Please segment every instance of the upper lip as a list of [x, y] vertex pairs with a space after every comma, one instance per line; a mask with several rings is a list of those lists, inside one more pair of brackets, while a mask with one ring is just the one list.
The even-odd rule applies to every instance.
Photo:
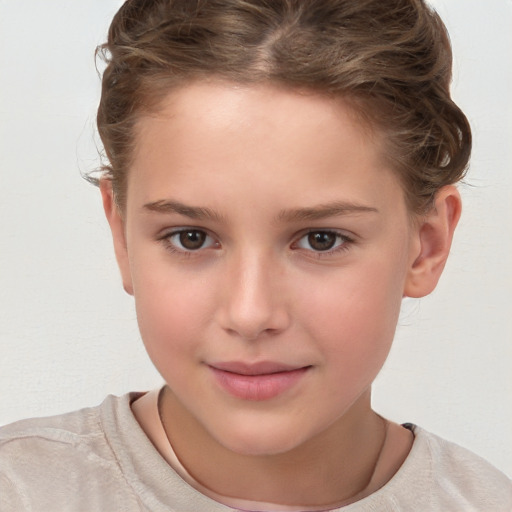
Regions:
[[212, 368], [219, 370], [242, 375], [263, 375], [291, 371], [300, 369], [305, 367], [299, 365], [299, 366], [290, 365], [278, 362], [265, 361], [253, 363], [249, 363], [237, 361], [232, 361], [228, 362], [222, 362], [210, 364]]

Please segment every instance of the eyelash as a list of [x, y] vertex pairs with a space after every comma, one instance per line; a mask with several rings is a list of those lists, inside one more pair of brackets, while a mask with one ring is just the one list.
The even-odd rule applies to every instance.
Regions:
[[349, 236], [336, 230], [324, 229], [311, 229], [304, 233], [292, 244], [292, 248], [298, 245], [298, 243], [310, 236], [316, 234], [329, 235], [333, 235], [336, 237], [335, 244], [340, 244], [325, 250], [303, 249], [316, 258], [320, 258], [333, 256], [345, 251], [349, 250], [350, 246], [356, 241]]
[[178, 247], [176, 243], [171, 240], [175, 237], [179, 237], [181, 234], [188, 233], [201, 233], [205, 235], [205, 237], [212, 239], [214, 243], [213, 242], [212, 246], [217, 246], [219, 245], [211, 235], [207, 231], [203, 229], [193, 228], [184, 227], [164, 234], [159, 240], [162, 241], [167, 250], [168, 250], [172, 253], [176, 253], [181, 255], [185, 257], [190, 257], [196, 254], [202, 249], [210, 248], [202, 245], [196, 249], [192, 249], [182, 248]]
[[[338, 231], [329, 229], [311, 229], [303, 233], [291, 244], [291, 249], [302, 250], [306, 251], [317, 258], [328, 257], [349, 250], [349, 247], [356, 241], [347, 235]], [[176, 253], [186, 257], [190, 257], [196, 255], [203, 249], [213, 248], [217, 248], [221, 245], [204, 229], [184, 227], [167, 233], [162, 236], [159, 239], [171, 253]], [[337, 238], [335, 242], [340, 244], [325, 250], [317, 250], [297, 247], [300, 242], [313, 234], [333, 235]], [[213, 243], [207, 247], [201, 246], [196, 249], [179, 248], [176, 243], [172, 239], [188, 232], [189, 233], [201, 233], [207, 238], [211, 239]]]

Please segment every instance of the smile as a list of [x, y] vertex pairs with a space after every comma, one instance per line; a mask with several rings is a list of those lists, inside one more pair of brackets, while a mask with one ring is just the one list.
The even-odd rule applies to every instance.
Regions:
[[283, 393], [296, 385], [312, 366], [298, 367], [292, 367], [278, 363], [268, 362], [253, 364], [248, 364], [237, 362], [229, 362], [209, 365], [216, 381], [222, 389], [233, 396], [244, 400], [257, 401], [269, 400]]

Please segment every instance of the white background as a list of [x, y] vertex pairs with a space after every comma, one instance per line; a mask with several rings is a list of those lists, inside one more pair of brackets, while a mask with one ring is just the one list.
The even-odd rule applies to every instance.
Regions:
[[[93, 50], [104, 39], [109, 20], [120, 5], [120, 0], [24, 0], [20, 2], [0, 0], [0, 424], [29, 416], [53, 414], [99, 403], [106, 394], [148, 389], [162, 382], [145, 354], [137, 329], [132, 299], [122, 291], [97, 190], [82, 180], [80, 174], [98, 166], [94, 132], [94, 119], [100, 84], [94, 67]], [[465, 209], [445, 274], [436, 292], [428, 298], [405, 303], [392, 354], [375, 385], [374, 402], [376, 409], [394, 420], [413, 422], [475, 451], [512, 476], [512, 103], [512, 3], [508, 0], [438, 0], [434, 2], [450, 30], [455, 56], [454, 95], [473, 125], [475, 142], [472, 166], [466, 184], [461, 187]]]

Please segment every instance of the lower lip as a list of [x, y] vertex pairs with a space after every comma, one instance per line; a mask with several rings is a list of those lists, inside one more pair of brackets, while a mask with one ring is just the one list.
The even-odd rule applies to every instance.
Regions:
[[269, 400], [285, 392], [296, 385], [308, 371], [309, 367], [299, 368], [299, 369], [268, 374], [254, 375], [248, 375], [233, 373], [210, 367], [217, 381], [224, 390], [234, 396], [245, 400], [258, 401]]

